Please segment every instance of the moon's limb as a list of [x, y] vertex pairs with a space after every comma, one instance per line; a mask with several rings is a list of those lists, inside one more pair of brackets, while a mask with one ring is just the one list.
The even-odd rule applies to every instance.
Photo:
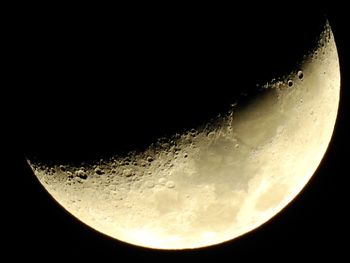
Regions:
[[262, 94], [245, 107], [236, 106], [225, 116], [220, 118], [210, 125], [162, 140], [158, 143], [149, 147], [145, 152], [135, 153], [77, 167], [64, 164], [51, 165], [29, 162], [39, 180], [51, 195], [68, 211], [87, 225], [103, 233], [120, 240], [141, 246], [165, 249], [177, 249], [207, 246], [230, 240], [256, 228], [271, 218], [287, 205], [302, 189], [315, 171], [324, 155], [331, 138], [338, 110], [340, 83], [339, 61], [332, 31], [327, 23], [315, 51], [305, 58], [300, 68], [281, 79], [262, 86]]

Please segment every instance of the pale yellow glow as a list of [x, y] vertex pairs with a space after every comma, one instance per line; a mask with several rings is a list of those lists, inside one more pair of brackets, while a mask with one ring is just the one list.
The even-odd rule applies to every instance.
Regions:
[[[151, 147], [144, 152], [129, 154], [130, 162], [126, 163], [123, 156], [117, 156], [113, 159], [95, 165], [104, 171], [103, 175], [95, 174], [93, 164], [82, 167], [65, 166], [65, 171], [57, 165], [52, 167], [31, 165], [37, 177], [50, 194], [68, 211], [90, 227], [117, 239], [136, 245], [154, 248], [169, 249], [193, 248], [212, 245], [233, 239], [254, 229], [270, 219], [285, 207], [301, 191], [315, 171], [324, 155], [332, 135], [337, 114], [339, 100], [340, 78], [338, 56], [332, 32], [328, 24], [321, 36], [317, 51], [305, 60], [301, 69], [297, 69], [282, 81], [276, 81], [265, 85], [265, 91], [252, 103], [244, 108], [239, 105], [208, 128], [198, 128], [195, 134], [188, 133], [172, 138], [156, 147]], [[79, 177], [80, 169], [87, 175], [87, 180]], [[299, 79], [297, 70], [302, 70], [304, 78]], [[293, 80], [293, 87], [288, 86], [287, 79]], [[53, 175], [47, 175], [50, 168]]]

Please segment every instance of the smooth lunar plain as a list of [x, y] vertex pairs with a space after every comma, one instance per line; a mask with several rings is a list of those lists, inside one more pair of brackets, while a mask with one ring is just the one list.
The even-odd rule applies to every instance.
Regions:
[[164, 249], [179, 249], [203, 247], [231, 240], [256, 228], [277, 214], [301, 191], [315, 171], [324, 155], [331, 138], [337, 114], [340, 88], [340, 75], [337, 51], [332, 32], [327, 22], [314, 50], [310, 52], [293, 72], [261, 86], [261, 94], [248, 105], [233, 105], [230, 111], [200, 127], [166, 138], [160, 139], [143, 152], [131, 152], [125, 156], [116, 155], [112, 158], [75, 166], [66, 163], [52, 164], [28, 161], [40, 182], [58, 203], [74, 216], [92, 228], [116, 239], [139, 246]]

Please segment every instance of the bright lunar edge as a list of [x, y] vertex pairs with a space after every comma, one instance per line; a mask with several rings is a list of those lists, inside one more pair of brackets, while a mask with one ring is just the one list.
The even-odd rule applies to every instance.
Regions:
[[27, 160], [39, 181], [55, 200], [74, 216], [95, 230], [122, 241], [140, 246], [163, 249], [176, 249], [195, 248], [213, 245], [234, 239], [258, 227], [273, 217], [295, 198], [312, 176], [324, 155], [331, 138], [338, 110], [340, 83], [340, 75], [337, 51], [333, 35], [330, 27], [327, 22], [316, 46], [290, 74], [260, 85], [260, 94], [249, 103], [244, 105], [239, 103], [232, 105], [229, 111], [201, 126], [166, 138], [161, 138], [142, 151], [132, 151], [124, 155], [118, 155], [93, 162], [85, 162], [78, 165], [66, 162], [58, 163], [50, 163]]

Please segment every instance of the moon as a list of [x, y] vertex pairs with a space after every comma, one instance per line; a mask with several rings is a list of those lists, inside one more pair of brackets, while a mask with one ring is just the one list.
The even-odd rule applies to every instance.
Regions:
[[229, 111], [202, 125], [166, 138], [160, 138], [143, 151], [132, 151], [124, 155], [118, 155], [92, 162], [78, 164], [64, 163], [43, 163], [31, 158], [28, 162], [39, 181], [52, 197], [70, 213], [91, 228], [116, 239], [138, 246], [161, 249], [180, 249], [204, 247], [234, 239], [260, 226], [278, 213], [300, 193], [316, 170], [324, 155], [331, 139], [337, 115], [340, 90], [340, 74], [338, 56], [333, 34], [327, 21], [313, 50], [306, 54], [300, 64], [289, 74], [259, 85], [260, 93], [247, 103], [239, 103], [232, 105]]

